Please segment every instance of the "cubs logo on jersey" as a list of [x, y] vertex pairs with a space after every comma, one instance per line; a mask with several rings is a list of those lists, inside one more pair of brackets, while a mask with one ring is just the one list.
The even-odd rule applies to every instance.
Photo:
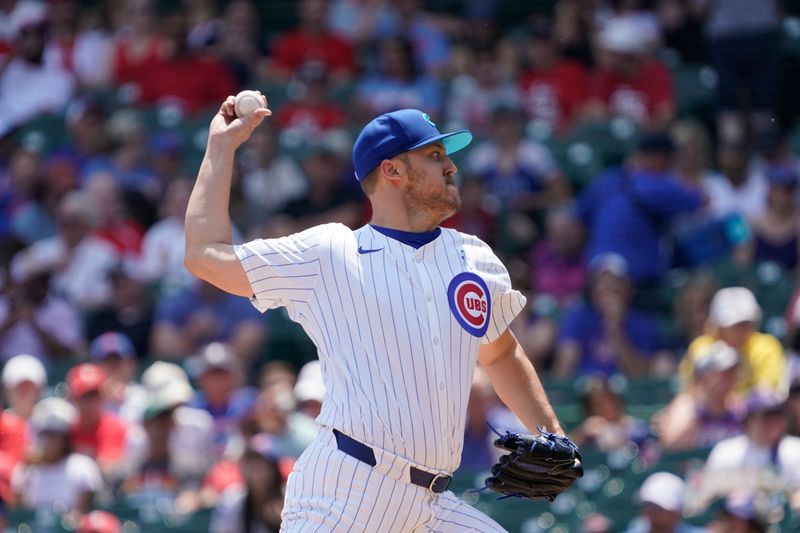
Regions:
[[448, 289], [448, 304], [457, 322], [470, 334], [476, 337], [483, 337], [486, 333], [488, 327], [491, 310], [491, 300], [488, 288], [484, 280], [474, 273], [468, 272], [462, 272], [453, 278]]

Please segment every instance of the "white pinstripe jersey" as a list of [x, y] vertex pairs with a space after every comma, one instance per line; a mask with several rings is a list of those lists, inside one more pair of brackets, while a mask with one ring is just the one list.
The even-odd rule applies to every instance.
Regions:
[[479, 345], [497, 338], [525, 305], [525, 297], [512, 289], [506, 268], [484, 242], [475, 237], [444, 228], [435, 240], [416, 249], [366, 226], [354, 231], [341, 224], [326, 224], [283, 238], [254, 241], [234, 247], [253, 288], [252, 303], [261, 311], [285, 305], [291, 319], [299, 323], [316, 345], [327, 390], [318, 422], [434, 471], [453, 472], [460, 464], [467, 402]]

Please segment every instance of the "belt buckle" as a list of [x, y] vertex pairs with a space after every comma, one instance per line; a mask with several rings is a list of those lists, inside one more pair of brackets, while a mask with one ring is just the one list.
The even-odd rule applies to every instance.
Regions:
[[[440, 493], [445, 491], [449, 486], [452, 480], [452, 476], [440, 473], [435, 475], [428, 487], [428, 490], [432, 493]], [[443, 488], [438, 491], [434, 490], [437, 484], [440, 480], [444, 480], [445, 484]]]

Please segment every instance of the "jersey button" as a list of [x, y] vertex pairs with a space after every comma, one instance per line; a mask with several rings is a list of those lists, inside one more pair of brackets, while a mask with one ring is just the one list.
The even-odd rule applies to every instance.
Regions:
[[415, 257], [415, 261], [418, 263], [422, 262], [422, 256], [419, 256], [419, 255]]
[[432, 294], [429, 292], [427, 292], [425, 296], [426, 296], [426, 299], [429, 303], [432, 299]]
[[442, 382], [440, 382], [438, 386], [440, 391], [444, 391], [445, 389], [445, 384]]
[[439, 343], [439, 338], [434, 336], [432, 340], [434, 345], [438, 345]]

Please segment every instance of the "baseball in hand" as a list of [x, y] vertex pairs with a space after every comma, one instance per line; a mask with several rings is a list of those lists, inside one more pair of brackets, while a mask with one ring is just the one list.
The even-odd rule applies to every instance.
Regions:
[[261, 107], [267, 107], [267, 101], [265, 96], [253, 90], [244, 90], [237, 94], [235, 98], [235, 104], [234, 109], [236, 116], [240, 118], [249, 114]]

